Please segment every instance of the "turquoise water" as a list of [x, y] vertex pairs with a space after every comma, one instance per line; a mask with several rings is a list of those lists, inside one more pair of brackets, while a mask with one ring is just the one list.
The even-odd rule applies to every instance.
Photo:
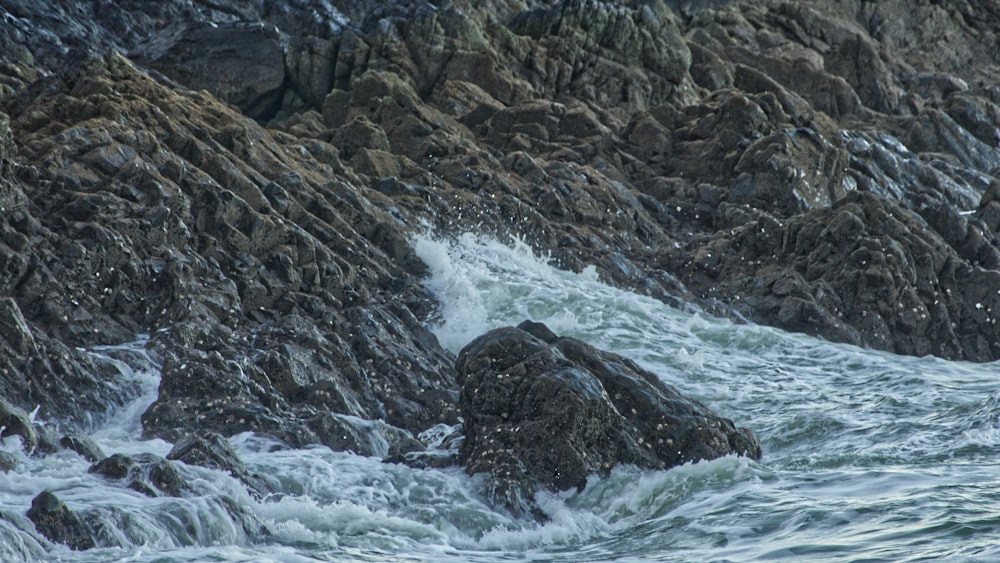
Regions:
[[[995, 364], [982, 365], [894, 355], [830, 343], [769, 328], [731, 323], [670, 308], [656, 301], [604, 286], [591, 271], [576, 274], [555, 270], [523, 245], [508, 246], [470, 235], [447, 241], [422, 236], [414, 245], [433, 273], [427, 283], [443, 303], [436, 335], [453, 352], [485, 330], [530, 319], [547, 323], [553, 330], [635, 359], [681, 390], [758, 433], [765, 451], [761, 462], [732, 457], [657, 472], [621, 467], [605, 479], [592, 478], [585, 491], [539, 495], [540, 504], [552, 520], [545, 526], [517, 521], [489, 509], [479, 493], [480, 480], [458, 470], [416, 470], [322, 448], [272, 451], [267, 440], [245, 434], [232, 442], [253, 471], [271, 476], [280, 494], [257, 501], [223, 473], [183, 465], [197, 492], [181, 499], [149, 499], [86, 474], [87, 463], [71, 453], [26, 460], [0, 481], [0, 561], [481, 561], [999, 561], [1000, 553], [1000, 371]], [[72, 509], [124, 512], [119, 544], [79, 553], [41, 540], [23, 516], [33, 496], [45, 488], [55, 491]], [[169, 452], [169, 443], [139, 441], [138, 415], [155, 394], [157, 366], [133, 360], [120, 369], [147, 389], [129, 411], [107, 422], [95, 436], [106, 452]], [[269, 533], [249, 538], [222, 507], [221, 497], [232, 498], [264, 524]], [[141, 340], [130, 348], [141, 356]], [[17, 451], [12, 439], [2, 448]]]

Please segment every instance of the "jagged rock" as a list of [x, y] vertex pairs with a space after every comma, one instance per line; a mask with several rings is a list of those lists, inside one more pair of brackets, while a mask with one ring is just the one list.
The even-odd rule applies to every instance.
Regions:
[[744, 151], [734, 169], [738, 175], [731, 185], [729, 200], [733, 203], [768, 209], [785, 216], [812, 209], [828, 207], [834, 202], [844, 197], [852, 187], [844, 178], [850, 155], [842, 148], [837, 146], [815, 130], [808, 128], [798, 128], [768, 135], [754, 142]]
[[[449, 358], [433, 337], [405, 307], [375, 307], [367, 309], [352, 308], [337, 316], [333, 330], [321, 330], [294, 316], [286, 317], [283, 328], [264, 328], [245, 344], [247, 353], [231, 346], [222, 334], [207, 334], [199, 328], [191, 334], [191, 346], [165, 348], [159, 398], [143, 416], [145, 432], [171, 437], [175, 441], [190, 431], [211, 430], [229, 435], [248, 430], [269, 434], [296, 447], [321, 441], [300, 419], [311, 418], [317, 408], [371, 420], [383, 419], [390, 424], [416, 433], [438, 422], [454, 422], [457, 416], [457, 394], [448, 382], [454, 375]], [[211, 353], [199, 351], [199, 347], [215, 350]]]
[[563, 96], [571, 96], [594, 102], [603, 107], [631, 111], [657, 105], [667, 100], [680, 89], [691, 61], [691, 55], [674, 20], [674, 15], [664, 4], [655, 2], [634, 2], [616, 3], [591, 0], [573, 0], [524, 12], [511, 20], [510, 27], [514, 33], [534, 39], [533, 56], [521, 70], [531, 81], [538, 92], [553, 99]]
[[747, 303], [747, 314], [767, 317], [762, 320], [795, 330], [815, 333], [833, 340], [868, 344], [900, 353], [916, 355], [932, 354], [947, 358], [967, 358], [986, 361], [1000, 353], [994, 343], [1000, 335], [993, 319], [1000, 306], [1000, 272], [971, 265], [917, 214], [867, 192], [858, 191], [850, 194], [831, 207], [796, 216], [783, 223], [764, 219], [739, 230], [735, 238], [719, 237], [702, 252], [684, 259], [686, 278], [703, 277], [698, 286], [713, 284], [721, 294], [738, 295]]
[[[297, 446], [335, 440], [338, 416], [381, 422], [414, 435], [433, 425], [457, 422], [458, 387], [451, 357], [422, 326], [435, 307], [417, 281], [426, 271], [408, 244], [410, 234], [432, 226], [440, 232], [517, 236], [566, 269], [594, 268], [602, 280], [676, 303], [873, 347], [970, 359], [996, 359], [989, 296], [982, 293], [1000, 264], [1000, 205], [996, 200], [1000, 98], [995, 3], [830, 2], [497, 1], [286, 3], [209, 2], [88, 4], [11, 0], [0, 6], [0, 291], [0, 377], [6, 402], [70, 429], [135, 395], [136, 387], [120, 388], [117, 369], [81, 349], [163, 329], [149, 344], [164, 366], [160, 397], [144, 416], [144, 435], [176, 440], [191, 432], [262, 432]], [[852, 257], [839, 249], [823, 257], [828, 240], [888, 258], [868, 275], [849, 276], [830, 265]], [[256, 53], [252, 72], [204, 90], [199, 80], [224, 78], [224, 73], [184, 75], [179, 68], [228, 69], [247, 52]], [[924, 285], [924, 261], [944, 268]], [[180, 66], [147, 71], [157, 55]], [[178, 55], [187, 45], [204, 46], [196, 56]]]
[[[971, 169], [987, 171], [1000, 166], [1000, 147], [992, 140], [982, 141], [971, 132], [958, 123], [947, 112], [934, 108], [927, 108], [916, 116], [904, 122], [904, 126], [900, 130], [900, 138], [910, 150], [919, 153], [935, 153], [939, 155], [948, 155], [955, 163]], [[983, 126], [974, 126], [981, 135]]]
[[35, 346], [34, 338], [17, 304], [13, 299], [8, 297], [0, 300], [0, 337], [4, 338], [17, 354], [22, 355], [28, 354], [34, 350]]
[[660, 469], [735, 453], [755, 458], [762, 456], [759, 443], [749, 430], [735, 427], [732, 421], [714, 415], [702, 403], [681, 396], [676, 390], [625, 358], [598, 350], [572, 338], [559, 338], [543, 325], [527, 321], [518, 327], [499, 328], [475, 339], [461, 351], [456, 365], [462, 382], [462, 410], [466, 437], [459, 454], [469, 473], [487, 473], [487, 494], [491, 501], [519, 515], [542, 516], [533, 500], [536, 488], [559, 490], [585, 487], [589, 474], [607, 474], [615, 465], [628, 464]]

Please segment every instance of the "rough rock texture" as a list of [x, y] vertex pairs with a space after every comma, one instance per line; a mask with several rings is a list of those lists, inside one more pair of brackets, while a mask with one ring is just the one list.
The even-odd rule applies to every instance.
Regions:
[[459, 388], [452, 358], [423, 326], [435, 305], [419, 281], [425, 270], [407, 240], [429, 225], [442, 235], [474, 231], [498, 237], [518, 236], [569, 270], [593, 266], [605, 281], [676, 304], [891, 351], [981, 361], [1000, 359], [1000, 329], [996, 322], [1000, 260], [1000, 9], [995, 2], [717, 0], [708, 2], [646, 0], [260, 1], [99, 2], [0, 0], [0, 398], [19, 410], [85, 433], [95, 417], [136, 394], [112, 364], [87, 351], [89, 346], [129, 341], [143, 332], [163, 372], [160, 396], [143, 417], [145, 435], [176, 441], [191, 433], [258, 431], [295, 445], [318, 444], [380, 455], [417, 448], [412, 437], [433, 425], [458, 423]]
[[27, 515], [41, 534], [53, 542], [65, 544], [75, 550], [84, 550], [96, 547], [92, 531], [81, 517], [66, 506], [57, 496], [45, 490], [34, 498]]
[[[114, 506], [70, 508], [50, 491], [44, 491], [35, 497], [26, 515], [41, 535], [53, 542], [64, 544], [75, 550], [135, 545], [150, 537], [149, 520]], [[133, 456], [115, 454], [92, 465], [89, 472], [122, 482], [125, 486], [148, 496], [205, 495], [205, 491], [199, 490], [181, 473], [173, 462], [153, 454], [144, 453]], [[249, 538], [266, 538], [270, 532], [257, 516], [246, 507], [224, 496], [206, 495], [201, 497], [203, 501], [229, 513], [231, 520]], [[186, 543], [206, 531], [183, 526], [172, 530], [179, 542]]]
[[542, 517], [534, 502], [534, 492], [539, 486], [550, 490], [583, 489], [590, 474], [607, 474], [615, 465], [632, 464], [645, 468], [667, 468], [693, 461], [708, 460], [730, 454], [761, 458], [761, 446], [750, 430], [735, 427], [731, 420], [719, 417], [697, 401], [688, 399], [630, 360], [594, 348], [578, 340], [557, 336], [542, 324], [527, 321], [516, 327], [499, 328], [475, 339], [459, 353], [457, 367], [462, 386], [461, 404], [466, 438], [459, 454], [469, 473], [487, 473], [487, 496], [494, 502], [518, 515], [529, 513]]

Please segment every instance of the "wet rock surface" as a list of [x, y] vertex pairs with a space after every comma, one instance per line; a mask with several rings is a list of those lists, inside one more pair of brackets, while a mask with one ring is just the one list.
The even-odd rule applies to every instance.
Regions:
[[96, 547], [92, 530], [78, 514], [70, 509], [54, 494], [46, 491], [41, 493], [33, 499], [31, 507], [26, 514], [41, 534], [53, 542], [65, 544], [75, 550], [84, 550]]
[[128, 456], [117, 453], [98, 461], [90, 467], [89, 472], [122, 482], [124, 486], [150, 497], [165, 496], [179, 496], [190, 489], [174, 465], [168, 460], [154, 454], [144, 453], [133, 456]]
[[681, 306], [900, 353], [979, 361], [1000, 359], [996, 318], [1000, 285], [1000, 101], [996, 4], [979, 0], [950, 3], [827, 1], [606, 2], [601, 0], [453, 2], [93, 2], [2, 0], [0, 9], [0, 383], [9, 429], [40, 454], [60, 446], [33, 430], [25, 412], [85, 434], [95, 418], [139, 393], [111, 362], [87, 351], [93, 345], [126, 342], [144, 332], [163, 373], [158, 399], [143, 416], [143, 435], [176, 441], [193, 434], [256, 431], [295, 446], [315, 444], [401, 459], [415, 452], [414, 438], [431, 426], [458, 424], [461, 388], [452, 357], [425, 328], [435, 303], [419, 282], [426, 271], [407, 241], [429, 226], [442, 235], [474, 231], [504, 239], [515, 235], [568, 270], [593, 266], [603, 280]]
[[719, 417], [697, 401], [688, 398], [630, 360], [594, 348], [578, 340], [554, 335], [545, 325], [528, 321], [516, 327], [499, 328], [475, 339], [459, 353], [457, 367], [462, 385], [462, 410], [466, 438], [459, 454], [469, 473], [485, 473], [487, 498], [516, 514], [544, 518], [534, 502], [536, 488], [558, 491], [585, 487], [589, 474], [607, 475], [613, 467], [624, 464], [661, 469], [732, 454], [761, 458], [761, 446], [750, 430], [736, 427], [731, 420]]
[[213, 432], [189, 435], [178, 441], [166, 456], [167, 460], [174, 460], [227, 472], [235, 478], [242, 482], [251, 492], [259, 497], [264, 495], [269, 490], [266, 480], [261, 476], [251, 473], [233, 449], [225, 437]]

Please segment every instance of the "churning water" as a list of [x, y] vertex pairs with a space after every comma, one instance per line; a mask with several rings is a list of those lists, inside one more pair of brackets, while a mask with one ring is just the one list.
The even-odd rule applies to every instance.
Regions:
[[[445, 241], [423, 236], [414, 243], [433, 274], [427, 282], [442, 302], [438, 339], [453, 352], [485, 330], [533, 318], [558, 332], [635, 359], [673, 385], [759, 435], [765, 453], [761, 462], [732, 457], [655, 472], [622, 467], [605, 479], [592, 478], [584, 491], [540, 495], [540, 504], [552, 520], [544, 525], [514, 520], [487, 507], [479, 492], [480, 481], [457, 470], [417, 470], [322, 448], [274, 451], [268, 441], [248, 434], [233, 438], [234, 445], [252, 471], [271, 476], [279, 493], [258, 501], [221, 472], [180, 465], [197, 490], [184, 498], [149, 498], [86, 473], [88, 463], [68, 451], [42, 459], [24, 458], [18, 468], [0, 477], [0, 561], [405, 561], [500, 562], [523, 561], [999, 561], [1000, 553], [1000, 371], [997, 366], [898, 356], [834, 344], [765, 327], [740, 325], [682, 311], [599, 283], [592, 272], [573, 274], [552, 268], [523, 245], [507, 246], [469, 235]], [[51, 489], [74, 510], [107, 513], [119, 532], [105, 547], [78, 553], [40, 538], [24, 515], [35, 494]], [[123, 376], [141, 382], [147, 391], [129, 411], [109, 421], [94, 436], [107, 453], [167, 453], [170, 443], [139, 440], [138, 416], [156, 393], [156, 365], [142, 361], [142, 341], [92, 353], [133, 357], [120, 363]], [[263, 524], [264, 532], [250, 535], [232, 514], [232, 503]]]

